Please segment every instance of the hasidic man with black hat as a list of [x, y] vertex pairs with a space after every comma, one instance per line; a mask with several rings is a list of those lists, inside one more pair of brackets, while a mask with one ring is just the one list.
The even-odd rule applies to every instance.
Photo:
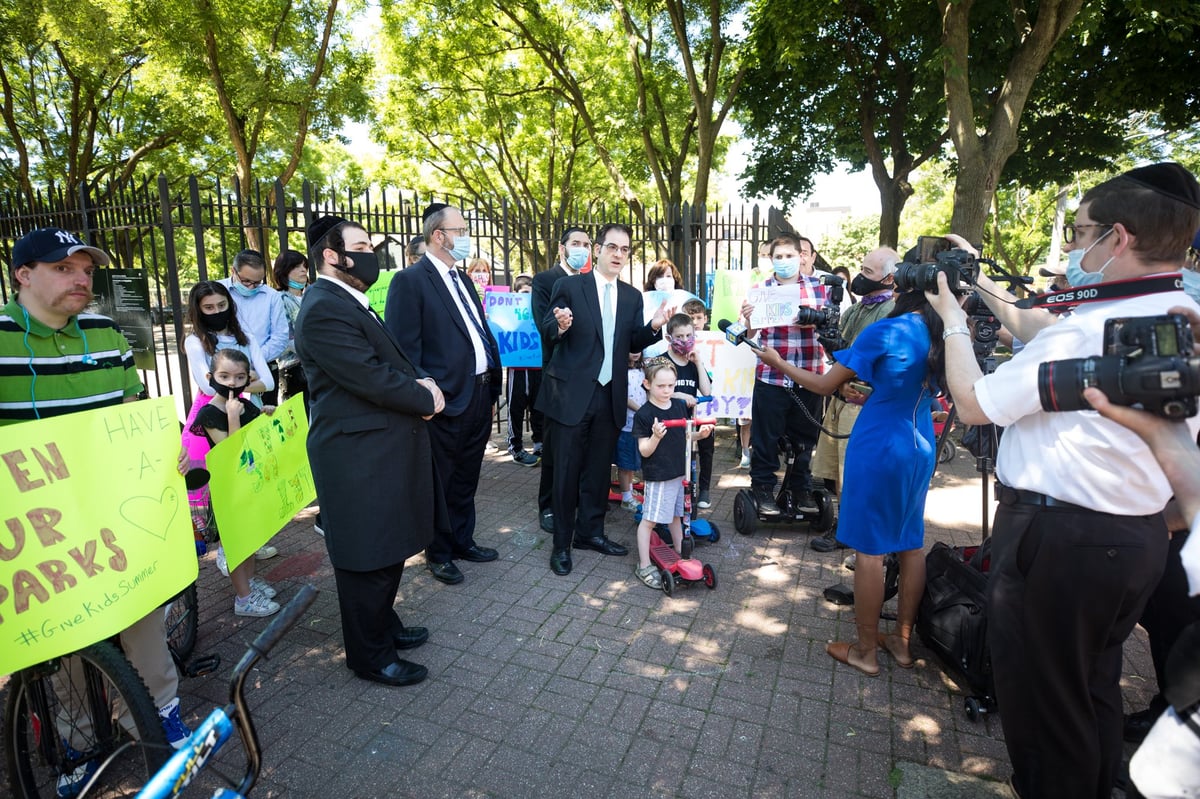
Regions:
[[[1004, 425], [996, 464], [998, 507], [993, 528], [988, 631], [998, 707], [1013, 768], [1013, 785], [1020, 798], [1109, 797], [1122, 756], [1121, 651], [1164, 567], [1169, 540], [1162, 513], [1172, 492], [1153, 455], [1137, 435], [1092, 411], [1045, 412], [1038, 391], [1040, 364], [1103, 354], [1105, 320], [1164, 315], [1174, 306], [1200, 311], [1182, 289], [1179, 272], [1192, 237], [1200, 225], [1200, 184], [1179, 164], [1165, 163], [1136, 169], [1092, 188], [1083, 197], [1073, 225], [1074, 239], [1068, 246], [1068, 276], [1077, 293], [1074, 313], [1032, 335], [1023, 350], [988, 376], [980, 374], [963, 310], [939, 275], [939, 293], [928, 295], [945, 324], [947, 379], [957, 412], [964, 423]], [[1200, 416], [1185, 420], [1193, 439], [1200, 428]]]
[[404, 627], [393, 607], [406, 559], [424, 548], [436, 530], [448, 526], [431, 454], [427, 420], [444, 409], [444, 398], [435, 381], [415, 366], [370, 308], [365, 292], [379, 277], [379, 261], [362, 226], [335, 216], [318, 218], [308, 229], [309, 259], [318, 272], [296, 319], [295, 347], [309, 383], [310, 425], [307, 448], [321, 513], [327, 549], [334, 569], [348, 667], [361, 678], [393, 686], [410, 685], [425, 679], [427, 668], [400, 658], [397, 651], [421, 646], [429, 635], [424, 627]]
[[490, 562], [499, 556], [495, 549], [478, 545], [474, 537], [476, 522], [475, 497], [495, 403], [500, 393], [502, 375], [498, 345], [485, 319], [482, 305], [473, 284], [454, 264], [470, 255], [471, 245], [468, 226], [459, 208], [433, 202], [423, 212], [426, 252], [420, 260], [395, 276], [388, 290], [385, 318], [389, 330], [418, 368], [436, 380], [445, 396], [445, 409], [429, 423], [433, 455], [451, 524], [448, 533], [437, 531], [426, 549], [427, 566], [435, 578], [447, 584], [461, 583], [465, 576], [453, 561]]

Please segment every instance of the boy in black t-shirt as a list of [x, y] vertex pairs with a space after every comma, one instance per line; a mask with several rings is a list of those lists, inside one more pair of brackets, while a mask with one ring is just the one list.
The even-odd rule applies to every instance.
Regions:
[[[689, 412], [694, 411], [697, 396], [711, 396], [711, 382], [707, 371], [699, 362], [699, 357], [695, 350], [695, 326], [693, 317], [685, 313], [673, 315], [667, 325], [669, 347], [668, 354], [677, 371], [677, 383], [674, 397], [686, 401]], [[709, 496], [715, 440], [711, 436], [700, 440], [697, 448], [699, 472], [697, 477], [698, 507], [704, 509], [711, 507]]]
[[[668, 524], [671, 534], [673, 547], [679, 553], [683, 542], [682, 517], [684, 509], [683, 477], [686, 472], [686, 431], [684, 427], [666, 427], [664, 421], [688, 419], [687, 403], [676, 397], [676, 366], [668, 360], [656, 360], [645, 367], [645, 379], [648, 401], [634, 415], [633, 430], [642, 458], [642, 470], [645, 489], [641, 521], [637, 533], [639, 562], [634, 574], [650, 588], [662, 589], [661, 579], [649, 556], [650, 535], [656, 524]], [[710, 434], [713, 427], [705, 425], [696, 433], [702, 438]]]

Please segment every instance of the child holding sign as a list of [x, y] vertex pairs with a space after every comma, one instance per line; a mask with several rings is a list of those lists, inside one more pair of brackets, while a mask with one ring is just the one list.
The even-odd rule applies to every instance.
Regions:
[[[231, 349], [220, 349], [213, 355], [211, 370], [207, 376], [215, 395], [209, 403], [200, 409], [191, 428], [193, 433], [205, 436], [213, 447], [259, 416], [261, 412], [251, 403], [241, 400], [239, 396], [250, 382], [250, 361], [244, 353]], [[272, 600], [277, 593], [266, 581], [255, 575], [255, 560], [252, 556], [230, 571], [229, 576], [236, 593], [234, 608], [235, 615], [254, 617], [270, 616], [279, 611], [280, 605]], [[218, 550], [218, 559], [224, 560], [223, 549]]]

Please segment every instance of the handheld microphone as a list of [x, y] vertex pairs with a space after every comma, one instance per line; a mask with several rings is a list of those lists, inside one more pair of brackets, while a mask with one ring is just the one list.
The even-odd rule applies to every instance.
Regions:
[[732, 323], [728, 320], [721, 319], [718, 323], [718, 328], [725, 333], [726, 339], [735, 346], [743, 343], [747, 345], [752, 349], [759, 352], [764, 351], [761, 346], [747, 337], [747, 329], [744, 325]]

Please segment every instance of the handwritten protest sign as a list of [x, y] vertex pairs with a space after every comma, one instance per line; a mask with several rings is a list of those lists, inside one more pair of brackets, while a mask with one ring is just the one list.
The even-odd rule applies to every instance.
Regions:
[[670, 291], [643, 291], [643, 322], [649, 322], [665, 301], [665, 309], [677, 313], [683, 313], [682, 308], [685, 303], [691, 300], [698, 299], [694, 294], [681, 289], [677, 289]]
[[755, 369], [757, 359], [749, 348], [744, 346], [736, 347], [729, 343], [723, 334], [716, 332], [699, 332], [697, 336], [696, 347], [701, 367], [707, 369], [712, 377], [712, 402], [697, 407], [697, 417], [750, 418]]
[[501, 364], [505, 367], [540, 368], [542, 364], [540, 335], [532, 318], [530, 293], [508, 293], [488, 291], [485, 297], [485, 311], [488, 323], [499, 346]]
[[365, 291], [370, 306], [380, 317], [384, 318], [387, 295], [391, 282], [399, 271], [381, 271], [379, 275], [377, 281]]
[[240, 565], [314, 499], [316, 494], [306, 449], [308, 426], [301, 395], [296, 395], [278, 407], [272, 415], [261, 415], [248, 425], [216, 445], [207, 456], [213, 510], [229, 567]]
[[798, 310], [802, 303], [799, 284], [767, 286], [749, 289], [747, 293], [747, 301], [754, 307], [749, 327], [756, 329], [789, 325], [795, 318]]
[[741, 305], [756, 275], [749, 271], [736, 271], [721, 269], [715, 273], [712, 294], [712, 301], [710, 317], [711, 325], [715, 330], [719, 321], [723, 319], [736, 322], [740, 313]]
[[198, 570], [185, 485], [176, 467], [181, 442], [173, 398], [169, 396], [0, 428], [0, 598], [0, 673], [4, 674], [73, 651], [117, 633], [142, 618], [196, 579]]

